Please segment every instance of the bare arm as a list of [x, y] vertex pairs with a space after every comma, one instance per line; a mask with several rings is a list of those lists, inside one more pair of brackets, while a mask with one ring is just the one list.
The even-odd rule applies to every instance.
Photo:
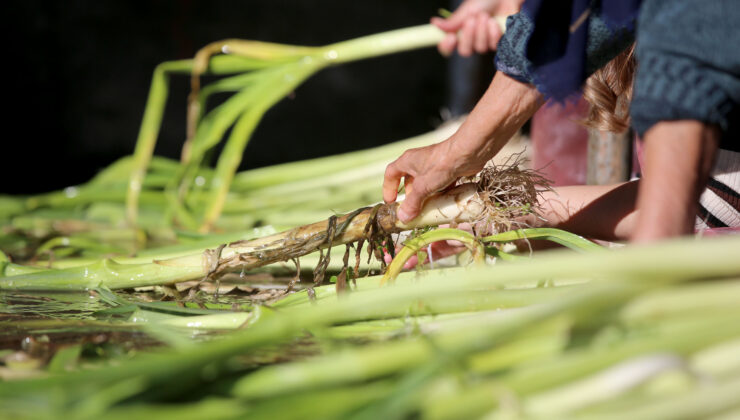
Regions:
[[635, 210], [639, 181], [630, 181], [624, 183], [612, 185], [580, 185], [557, 187], [550, 191], [544, 192], [540, 199], [541, 213], [545, 221], [530, 217], [524, 221], [531, 226], [553, 227], [566, 230], [589, 238], [613, 241], [627, 240], [632, 233], [636, 217]]
[[646, 242], [676, 236], [693, 234], [700, 195], [706, 185], [718, 147], [719, 139], [719, 131], [716, 127], [692, 120], [664, 121], [655, 125], [645, 133], [645, 159], [644, 178], [639, 189], [637, 205], [638, 213], [635, 228], [630, 238], [636, 242]]
[[524, 84], [499, 72], [494, 78], [489, 88], [457, 132], [448, 139], [438, 144], [406, 151], [403, 155], [387, 166], [383, 186], [383, 196], [386, 203], [395, 201], [402, 177], [406, 188], [406, 198], [398, 212], [399, 218], [405, 222], [416, 217], [426, 197], [450, 185], [460, 177], [472, 175], [481, 170], [487, 161], [493, 157], [542, 104], [542, 96], [532, 85]]
[[580, 186], [560, 187], [544, 194], [541, 204], [546, 222], [529, 221], [534, 224], [562, 228], [588, 237], [609, 240], [622, 240], [629, 239], [635, 242], [646, 242], [693, 233], [699, 197], [705, 187], [716, 153], [719, 137], [718, 129], [697, 121], [661, 121], [646, 133], [644, 179], [611, 186]]

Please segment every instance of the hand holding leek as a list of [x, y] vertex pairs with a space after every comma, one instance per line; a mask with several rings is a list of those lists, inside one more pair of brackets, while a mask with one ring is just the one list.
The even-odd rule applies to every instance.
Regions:
[[406, 199], [399, 209], [398, 217], [403, 221], [408, 222], [418, 215], [424, 200], [433, 193], [451, 184], [461, 177], [475, 174], [483, 168], [486, 162], [492, 158], [535, 112], [542, 104], [542, 95], [532, 86], [517, 81], [499, 72], [494, 78], [487, 92], [455, 134], [440, 144], [408, 151], [387, 167], [383, 187], [383, 197], [386, 202], [393, 202], [396, 198], [398, 187], [403, 177], [406, 188]]

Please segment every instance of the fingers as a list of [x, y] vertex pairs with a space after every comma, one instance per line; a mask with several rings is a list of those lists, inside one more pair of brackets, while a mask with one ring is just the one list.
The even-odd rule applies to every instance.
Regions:
[[439, 29], [444, 31], [443, 26], [444, 28], [445, 24], [446, 19], [440, 17], [434, 16], [430, 18], [430, 23], [438, 27]]
[[489, 32], [489, 19], [488, 14], [484, 13], [479, 13], [476, 19], [474, 46], [475, 51], [480, 54], [486, 53], [489, 49], [489, 44], [488, 40]]
[[488, 36], [487, 37], [488, 44], [488, 48], [493, 51], [497, 50], [497, 46], [499, 41], [503, 35], [503, 33], [498, 23], [495, 18], [488, 18], [487, 21]]
[[432, 244], [432, 257], [436, 260], [447, 257], [448, 256], [457, 254], [467, 249], [465, 245], [464, 245], [458, 241], [440, 241]]
[[475, 35], [476, 25], [476, 19], [467, 19], [463, 25], [462, 29], [459, 33], [458, 38], [458, 52], [461, 56], [466, 57], [471, 56], [473, 52], [473, 44]]
[[439, 42], [437, 46], [440, 54], [446, 57], [451, 55], [457, 45], [457, 32], [462, 25], [463, 20], [458, 17], [463, 15], [458, 13], [452, 15], [449, 19], [445, 19], [438, 17], [431, 17], [431, 23], [447, 33], [443, 40]]
[[406, 223], [412, 220], [419, 215], [425, 199], [430, 193], [429, 189], [425, 185], [420, 182], [414, 182], [413, 178], [409, 179], [407, 176], [405, 183], [406, 189], [406, 195], [397, 212], [397, 216], [402, 222]]
[[399, 208], [397, 214], [398, 218], [404, 222], [408, 222], [419, 214], [424, 201], [426, 197], [455, 181], [460, 175], [456, 173], [449, 160], [448, 144], [447, 141], [419, 148], [407, 150], [396, 160], [387, 166], [384, 177], [383, 186], [383, 197], [385, 202], [389, 203], [397, 200], [397, 193], [402, 177], [404, 180], [406, 198]]
[[412, 255], [404, 264], [403, 269], [407, 270], [413, 268], [419, 263], [417, 255]]
[[[473, 1], [462, 5], [448, 18], [432, 17], [430, 22], [440, 29], [448, 33], [443, 40], [438, 43], [438, 50], [442, 55], [449, 56], [456, 48], [460, 55], [466, 57], [471, 55], [475, 52], [482, 53], [496, 50], [498, 42], [503, 34], [495, 19], [491, 19], [491, 15], [504, 13], [501, 8], [489, 7]], [[515, 13], [518, 7], [512, 7], [511, 13]]]
[[442, 41], [440, 41], [437, 47], [441, 55], [447, 57], [451, 55], [454, 51], [457, 46], [457, 35], [453, 33], [449, 33], [444, 37]]
[[395, 201], [397, 197], [398, 189], [400, 185], [401, 178], [405, 175], [404, 171], [400, 170], [398, 162], [400, 161], [398, 159], [387, 166], [384, 177], [383, 186], [383, 199], [387, 204]]
[[438, 17], [432, 17], [430, 22], [443, 31], [448, 32], [456, 32], [461, 29], [461, 28], [468, 16], [468, 13], [464, 10], [458, 10], [446, 19]]

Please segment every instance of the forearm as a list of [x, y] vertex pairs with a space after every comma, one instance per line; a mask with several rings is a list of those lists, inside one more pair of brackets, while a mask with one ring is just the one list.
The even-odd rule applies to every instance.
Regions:
[[526, 222], [534, 226], [553, 227], [566, 230], [589, 238], [612, 241], [627, 240], [631, 235], [635, 223], [636, 215], [635, 211], [638, 187], [638, 181], [632, 181], [613, 185], [581, 185], [557, 187], [550, 191], [543, 192], [539, 199], [541, 220], [533, 217]]
[[719, 143], [719, 132], [717, 128], [697, 121], [683, 120], [661, 122], [653, 126], [645, 135], [645, 155], [644, 176], [639, 190], [637, 203], [638, 213], [635, 228], [630, 239], [636, 242], [644, 242], [693, 233], [699, 198], [707, 182]]
[[693, 233], [699, 197], [704, 189], [713, 164], [719, 139], [719, 131], [714, 127], [697, 121], [686, 120], [682, 121], [665, 121], [657, 124], [645, 135], [645, 160], [643, 170], [643, 179], [613, 186], [581, 186], [561, 187], [543, 194], [540, 203], [545, 220], [537, 224], [565, 229], [592, 238], [610, 240], [630, 239], [636, 242], [645, 242]]
[[449, 152], [448, 156], [453, 157], [460, 176], [471, 175], [479, 171], [487, 161], [491, 159], [525, 123], [543, 103], [542, 96], [534, 86], [522, 83], [500, 72], [497, 73], [488, 89], [458, 131], [446, 141], [446, 148]]

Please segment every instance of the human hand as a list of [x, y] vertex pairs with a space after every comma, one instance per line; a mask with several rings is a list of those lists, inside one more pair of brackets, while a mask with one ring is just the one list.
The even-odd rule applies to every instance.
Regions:
[[405, 198], [397, 212], [398, 218], [405, 223], [415, 218], [420, 212], [424, 202], [427, 197], [450, 186], [460, 177], [477, 173], [485, 164], [485, 160], [479, 161], [475, 157], [468, 155], [462, 147], [455, 147], [455, 135], [443, 142], [429, 146], [408, 150], [386, 168], [383, 185], [383, 198], [386, 203], [395, 202], [401, 179], [404, 179]]
[[533, 86], [522, 83], [499, 72], [494, 78], [491, 85], [468, 117], [455, 134], [443, 142], [429, 146], [408, 150], [386, 168], [383, 185], [383, 198], [386, 203], [394, 202], [397, 198], [398, 188], [403, 178], [406, 190], [406, 198], [397, 211], [398, 218], [405, 223], [416, 217], [419, 213], [425, 199], [432, 194], [449, 186], [459, 178], [476, 174], [503, 146], [543, 103], [542, 96]]
[[480, 53], [496, 50], [497, 43], [503, 34], [502, 30], [494, 16], [506, 16], [517, 13], [521, 7], [523, 0], [467, 0], [448, 18], [433, 17], [430, 22], [449, 34], [438, 44], [438, 49], [442, 55], [448, 56], [457, 48], [459, 54], [466, 57], [472, 55], [473, 51]]
[[425, 199], [433, 193], [441, 190], [453, 183], [456, 179], [454, 167], [446, 161], [443, 149], [446, 142], [408, 150], [386, 168], [383, 185], [383, 198], [386, 203], [390, 203], [396, 200], [399, 187], [403, 178], [406, 196], [397, 213], [398, 218], [404, 222], [408, 222], [418, 215]]

